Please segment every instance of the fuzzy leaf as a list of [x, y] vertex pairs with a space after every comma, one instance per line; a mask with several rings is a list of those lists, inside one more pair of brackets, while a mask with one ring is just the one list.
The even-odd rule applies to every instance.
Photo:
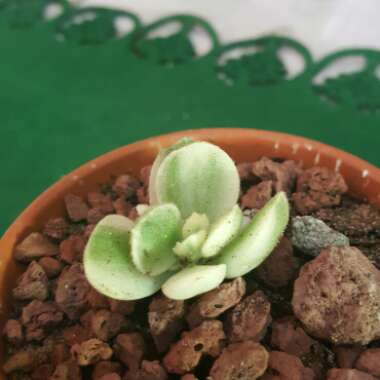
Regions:
[[147, 213], [151, 208], [152, 207], [146, 204], [139, 204], [136, 206], [136, 210], [139, 217], [140, 215], [140, 217]]
[[209, 227], [209, 221], [207, 215], [204, 214], [192, 213], [186, 220], [183, 226], [182, 231], [183, 238], [186, 238], [191, 235], [201, 230], [205, 230], [207, 231]]
[[284, 232], [289, 220], [289, 205], [287, 197], [284, 192], [280, 192], [269, 201], [253, 218], [251, 222], [242, 232], [239, 236], [223, 249], [220, 255], [215, 259], [215, 263], [223, 263], [227, 265], [227, 278], [233, 278], [244, 275], [260, 265], [270, 254], [276, 246], [280, 238]]
[[174, 249], [174, 253], [181, 259], [190, 262], [194, 262], [200, 258], [201, 254], [200, 249], [205, 240], [207, 235], [207, 231], [203, 230], [199, 230], [185, 238], [183, 241], [177, 243]]
[[188, 217], [194, 212], [207, 215], [211, 222], [215, 221], [226, 213], [237, 203], [240, 187], [240, 181], [237, 169], [231, 158], [220, 148], [212, 144], [204, 142], [196, 142], [171, 152], [163, 161], [156, 175], [156, 192], [159, 203], [172, 203], [176, 204], [184, 218]]
[[104, 218], [98, 223], [90, 237], [85, 249], [84, 258], [84, 268], [87, 279], [92, 286], [101, 293], [112, 298], [122, 300], [131, 300], [140, 299], [152, 295], [159, 289], [168, 276], [167, 274], [157, 277], [149, 277], [137, 271], [132, 262], [130, 254], [130, 231], [133, 226], [133, 222], [129, 219], [123, 216], [117, 215], [109, 215]]
[[225, 277], [226, 271], [226, 267], [223, 263], [219, 265], [201, 265], [185, 268], [168, 279], [161, 288], [166, 297], [177, 300], [185, 300], [214, 289], [222, 283]]
[[218, 254], [223, 247], [224, 247], [238, 235], [242, 221], [243, 215], [241, 210], [238, 205], [235, 205], [230, 212], [229, 212], [212, 225], [207, 238], [201, 249], [202, 256], [206, 258], [212, 257]]
[[177, 207], [173, 204], [164, 204], [153, 208], [143, 215], [137, 222], [131, 233], [131, 253], [133, 262], [138, 270], [145, 274], [155, 276], [167, 271], [176, 263], [176, 257], [173, 252], [173, 248], [177, 241], [181, 240], [181, 226], [182, 228], [181, 216]]
[[156, 188], [156, 179], [158, 170], [164, 159], [172, 152], [183, 147], [193, 143], [194, 142], [191, 138], [184, 137], [170, 147], [163, 149], [161, 149], [155, 160], [151, 169], [149, 180], [149, 201], [150, 205], [156, 205], [159, 203], [158, 200]]

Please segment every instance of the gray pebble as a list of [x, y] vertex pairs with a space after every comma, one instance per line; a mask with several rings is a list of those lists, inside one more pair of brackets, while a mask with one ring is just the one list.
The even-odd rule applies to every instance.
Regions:
[[332, 229], [322, 221], [311, 216], [298, 216], [292, 219], [292, 244], [306, 254], [313, 256], [317, 256], [323, 249], [332, 246], [349, 246], [350, 243], [348, 238], [343, 234]]

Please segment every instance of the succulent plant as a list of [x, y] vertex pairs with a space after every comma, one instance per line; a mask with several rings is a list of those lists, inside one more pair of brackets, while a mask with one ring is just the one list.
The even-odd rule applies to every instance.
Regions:
[[285, 229], [289, 219], [289, 209], [287, 197], [283, 192], [278, 193], [259, 211], [246, 226], [243, 222], [243, 214], [237, 203], [240, 190], [240, 179], [234, 162], [221, 148], [206, 142], [196, 142], [186, 138], [159, 153], [152, 168], [149, 186], [150, 205], [139, 205], [137, 209], [140, 215], [135, 222], [121, 215], [109, 215], [99, 222], [91, 235], [86, 247], [84, 257], [85, 272], [88, 280], [98, 291], [112, 298], [124, 300], [133, 300], [150, 296], [161, 288], [166, 296], [173, 299], [187, 299], [216, 288], [227, 278], [242, 276], [260, 265], [273, 250]]

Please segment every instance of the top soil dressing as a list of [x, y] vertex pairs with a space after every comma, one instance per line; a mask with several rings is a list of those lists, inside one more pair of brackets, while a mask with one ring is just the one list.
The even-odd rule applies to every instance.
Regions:
[[137, 301], [117, 301], [99, 293], [87, 282], [82, 261], [85, 246], [96, 224], [108, 214], [120, 214], [135, 220], [138, 216], [137, 204], [148, 204], [150, 167], [143, 168], [139, 178], [126, 174], [87, 195], [86, 199], [70, 193], [64, 198], [67, 215], [47, 221], [43, 230], [31, 233], [15, 249], [14, 258], [26, 267], [13, 292], [13, 312], [3, 331], [7, 356], [3, 369], [9, 379], [56, 380], [162, 380], [171, 379], [194, 380], [367, 380], [380, 378], [380, 212], [370, 205], [350, 198], [345, 180], [340, 174], [322, 167], [313, 167], [304, 171], [296, 162], [265, 158], [254, 162], [240, 163], [238, 167], [242, 189], [239, 203], [247, 223], [277, 192], [286, 192], [291, 205], [291, 219], [285, 234], [269, 257], [256, 269], [242, 277], [226, 280], [215, 289], [185, 301], [166, 298], [161, 292]]

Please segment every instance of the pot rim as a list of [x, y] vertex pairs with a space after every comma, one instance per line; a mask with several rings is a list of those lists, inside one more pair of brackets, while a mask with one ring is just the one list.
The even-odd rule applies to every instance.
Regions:
[[[71, 186], [73, 182], [85, 176], [92, 171], [94, 167], [105, 166], [109, 163], [124, 155], [141, 149], [145, 146], [153, 146], [158, 150], [162, 147], [185, 136], [193, 137], [198, 139], [211, 140], [218, 137], [222, 134], [224, 139], [228, 139], [230, 144], [234, 146], [234, 142], [245, 136], [252, 138], [255, 137], [268, 140], [272, 140], [274, 144], [278, 144], [288, 140], [293, 140], [293, 148], [303, 145], [306, 149], [315, 151], [329, 155], [346, 162], [349, 161], [351, 167], [363, 170], [363, 178], [374, 179], [380, 180], [380, 169], [367, 161], [343, 150], [318, 141], [296, 135], [279, 132], [256, 129], [240, 128], [205, 128], [201, 129], [191, 129], [158, 135], [116, 148], [89, 161], [81, 165], [67, 174], [51, 185], [32, 201], [16, 218], [7, 229], [1, 237], [0, 244], [19, 229], [22, 220], [31, 216], [55, 193]], [[1, 260], [0, 262], [0, 275], [1, 273]]]

